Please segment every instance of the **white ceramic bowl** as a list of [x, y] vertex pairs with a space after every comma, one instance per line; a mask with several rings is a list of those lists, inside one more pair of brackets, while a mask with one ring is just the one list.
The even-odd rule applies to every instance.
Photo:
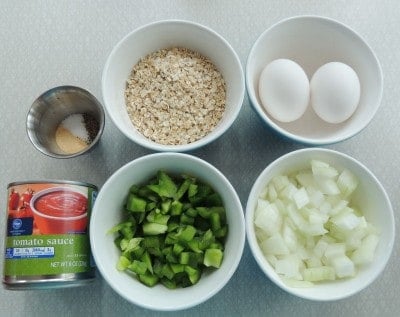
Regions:
[[[216, 294], [230, 280], [238, 265], [243, 251], [245, 239], [245, 228], [243, 210], [239, 199], [233, 187], [220, 171], [208, 163], [196, 157], [187, 154], [177, 153], [156, 153], [139, 158], [123, 166], [109, 178], [99, 192], [92, 212], [90, 226], [90, 240], [95, 262], [102, 276], [117, 293], [132, 303], [149, 309], [167, 311], [186, 309], [202, 302]], [[199, 282], [191, 287], [172, 290], [160, 285], [149, 288], [123, 272], [119, 272], [116, 267], [120, 252], [114, 245], [114, 236], [105, 234], [109, 229], [121, 221], [123, 204], [125, 198], [131, 185], [143, 183], [156, 174], [161, 169], [173, 173], [188, 173], [209, 184], [221, 195], [226, 208], [229, 233], [226, 242], [223, 262], [220, 268], [210, 273], [204, 273]]]
[[[112, 120], [119, 130], [131, 140], [145, 147], [158, 151], [175, 151], [184, 152], [200, 147], [218, 138], [230, 127], [238, 115], [242, 105], [245, 89], [243, 70], [239, 58], [228, 42], [217, 33], [205, 26], [188, 21], [174, 20], [167, 20], [153, 23], [140, 27], [123, 38], [114, 48], [108, 58], [103, 71], [102, 80], [102, 90], [105, 107]], [[210, 59], [221, 73], [226, 83], [226, 108], [222, 119], [212, 132], [197, 141], [183, 145], [167, 145], [159, 144], [145, 137], [135, 129], [127, 113], [124, 95], [127, 80], [133, 67], [139, 60], [147, 55], [160, 49], [178, 46], [187, 48], [197, 52]]]
[[[362, 290], [372, 283], [384, 269], [390, 257], [394, 243], [395, 231], [395, 225], [392, 207], [389, 199], [379, 180], [363, 165], [354, 158], [336, 151], [318, 148], [309, 148], [289, 153], [277, 159], [265, 168], [254, 183], [248, 198], [246, 209], [246, 229], [247, 239], [252, 252], [261, 270], [277, 285], [284, 290], [294, 295], [307, 299], [319, 301], [328, 301], [341, 299], [352, 295]], [[373, 262], [359, 270], [356, 276], [352, 278], [317, 284], [309, 288], [296, 288], [287, 286], [265, 258], [259, 246], [255, 235], [254, 224], [254, 212], [257, 205], [257, 200], [265, 186], [275, 175], [292, 173], [309, 166], [311, 158], [325, 161], [340, 170], [346, 168], [353, 172], [360, 182], [352, 200], [362, 211], [367, 220], [381, 231], [379, 243], [376, 249]]]
[[[328, 18], [313, 16], [298, 16], [283, 20], [272, 26], [261, 34], [252, 47], [248, 57], [246, 68], [246, 85], [251, 104], [262, 120], [275, 131], [286, 138], [299, 142], [312, 145], [322, 145], [334, 143], [350, 138], [365, 128], [372, 119], [380, 106], [383, 88], [383, 81], [381, 68], [378, 60], [371, 48], [358, 34], [344, 24]], [[352, 67], [358, 75], [361, 86], [361, 93], [359, 105], [353, 116], [341, 124], [328, 124], [317, 116], [310, 105], [304, 115], [299, 119], [290, 123], [282, 123], [272, 118], [265, 110], [261, 103], [258, 92], [259, 77], [264, 67], [274, 60], [281, 58], [291, 59], [299, 64], [305, 71], [309, 80], [319, 67], [329, 62], [342, 62]]]

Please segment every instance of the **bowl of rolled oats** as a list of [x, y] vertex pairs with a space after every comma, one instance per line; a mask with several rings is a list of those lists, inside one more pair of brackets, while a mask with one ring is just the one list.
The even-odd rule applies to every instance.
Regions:
[[114, 48], [108, 58], [102, 74], [102, 90], [105, 107], [112, 121], [125, 136], [140, 145], [156, 151], [186, 152], [200, 147], [212, 142], [228, 130], [237, 117], [243, 102], [245, 90], [243, 70], [239, 59], [233, 48], [224, 38], [208, 27], [193, 22], [178, 20], [165, 20], [143, 26], [126, 35]]

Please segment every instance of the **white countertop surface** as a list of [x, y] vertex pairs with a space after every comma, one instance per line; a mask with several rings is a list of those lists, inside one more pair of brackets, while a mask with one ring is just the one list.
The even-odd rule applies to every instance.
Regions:
[[[31, 145], [25, 130], [25, 120], [28, 109], [35, 98], [48, 89], [60, 85], [75, 85], [87, 89], [101, 100], [101, 73], [107, 57], [114, 45], [124, 36], [135, 28], [154, 21], [174, 18], [194, 21], [212, 28], [228, 40], [237, 52], [244, 68], [252, 44], [265, 29], [282, 19], [297, 15], [320, 15], [336, 19], [357, 31], [372, 47], [381, 63], [384, 76], [384, 92], [381, 106], [373, 121], [359, 134], [344, 142], [326, 147], [351, 155], [370, 168], [387, 190], [394, 209], [397, 232], [399, 228], [398, 214], [400, 207], [400, 140], [399, 115], [400, 90], [399, 86], [400, 70], [400, 0], [338, 0], [334, 1], [306, 0], [198, 0], [72, 1], [60, 0], [54, 1], [0, 0], [0, 122], [2, 130], [0, 134], [0, 179], [2, 215], [0, 219], [0, 240], [5, 241], [5, 212], [8, 182], [33, 179], [66, 179], [90, 182], [100, 187], [112, 173], [124, 164], [151, 151], [134, 144], [121, 134], [107, 116], [105, 130], [100, 144], [91, 153], [73, 159], [59, 160], [44, 156]], [[194, 308], [168, 314], [187, 316], [256, 316], [261, 315], [290, 316], [391, 316], [400, 314], [400, 292], [399, 237], [397, 235], [391, 259], [386, 268], [376, 281], [361, 293], [340, 301], [324, 303], [308, 301], [288, 294], [273, 284], [259, 269], [246, 244], [241, 262], [231, 281], [215, 296]], [[246, 96], [240, 115], [229, 131], [212, 144], [191, 153], [212, 163], [226, 175], [236, 189], [244, 207], [252, 184], [260, 172], [274, 159], [286, 153], [305, 146], [283, 140], [264, 127], [250, 106]], [[0, 288], [0, 316], [45, 316], [49, 315], [70, 316], [154, 316], [162, 313], [141, 309], [118, 296], [99, 275], [93, 284], [84, 287], [38, 291], [10, 291]], [[0, 270], [4, 269], [1, 257]]]

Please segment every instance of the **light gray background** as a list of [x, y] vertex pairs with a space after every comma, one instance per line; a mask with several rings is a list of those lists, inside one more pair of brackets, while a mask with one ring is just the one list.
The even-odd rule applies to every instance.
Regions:
[[[327, 147], [352, 155], [369, 167], [387, 189], [393, 205], [398, 230], [400, 159], [399, 137], [400, 61], [400, 1], [394, 0], [325, 1], [319, 0], [251, 0], [221, 0], [63, 1], [0, 0], [0, 170], [1, 242], [3, 242], [7, 184], [14, 181], [33, 179], [65, 179], [87, 181], [101, 186], [110, 175], [121, 166], [133, 159], [152, 152], [132, 143], [117, 130], [108, 117], [103, 137], [98, 147], [88, 155], [68, 160], [59, 160], [47, 157], [35, 150], [26, 136], [25, 127], [26, 113], [35, 98], [49, 88], [65, 84], [76, 85], [88, 89], [101, 100], [101, 73], [107, 57], [114, 45], [130, 31], [149, 22], [172, 18], [191, 20], [212, 28], [228, 40], [237, 52], [244, 67], [251, 45], [265, 29], [284, 18], [304, 14], [321, 15], [336, 19], [353, 28], [363, 36], [375, 51], [382, 65], [384, 76], [384, 93], [381, 107], [371, 124], [360, 134], [347, 141]], [[297, 298], [285, 293], [266, 278], [254, 261], [247, 245], [237, 271], [230, 282], [213, 298], [195, 308], [168, 315], [197, 316], [255, 316], [259, 315], [302, 316], [391, 316], [400, 313], [400, 272], [398, 243], [400, 238], [396, 238], [393, 254], [384, 272], [372, 285], [359, 294], [344, 300], [328, 303], [313, 302]], [[226, 175], [235, 187], [244, 207], [252, 183], [260, 172], [274, 159], [290, 151], [304, 147], [281, 139], [265, 128], [252, 110], [246, 97], [239, 117], [229, 131], [214, 143], [191, 153], [212, 163]], [[99, 276], [92, 286], [69, 289], [12, 292], [0, 289], [0, 315], [25, 316], [57, 315], [61, 316], [118, 315], [150, 316], [160, 314], [133, 305], [118, 296]]]

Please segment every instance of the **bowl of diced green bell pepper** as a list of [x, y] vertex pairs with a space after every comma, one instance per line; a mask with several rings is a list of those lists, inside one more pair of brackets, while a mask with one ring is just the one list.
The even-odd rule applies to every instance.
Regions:
[[90, 226], [90, 238], [93, 255], [98, 269], [103, 277], [116, 292], [132, 303], [150, 309], [162, 311], [171, 311], [189, 308], [206, 301], [224, 287], [236, 270], [243, 252], [245, 237], [245, 229], [242, 205], [234, 188], [223, 174], [208, 162], [191, 155], [179, 153], [156, 153], [136, 159], [122, 167], [111, 176], [102, 187], [97, 198], [92, 212]]

